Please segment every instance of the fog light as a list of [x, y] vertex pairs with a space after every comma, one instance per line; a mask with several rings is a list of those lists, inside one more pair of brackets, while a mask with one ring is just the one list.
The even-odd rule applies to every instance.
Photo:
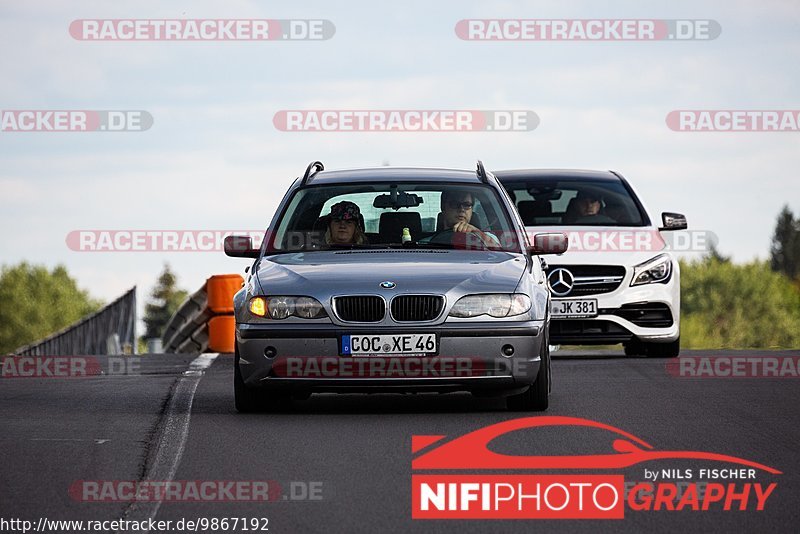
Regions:
[[514, 348], [512, 345], [508, 344], [502, 347], [502, 352], [505, 356], [509, 357], [513, 355], [514, 353]]
[[265, 348], [264, 353], [265, 357], [272, 359], [273, 358], [277, 355], [277, 350], [275, 347], [269, 346]]

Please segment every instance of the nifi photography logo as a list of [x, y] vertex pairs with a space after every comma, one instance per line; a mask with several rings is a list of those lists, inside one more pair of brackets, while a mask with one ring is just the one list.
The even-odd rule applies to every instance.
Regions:
[[[412, 440], [412, 519], [624, 519], [627, 509], [634, 512], [715, 511], [764, 510], [777, 485], [774, 480], [781, 472], [771, 467], [737, 457], [703, 451], [659, 450], [634, 435], [604, 423], [574, 417], [545, 416], [515, 419], [491, 425], [452, 439], [439, 435], [413, 435]], [[609, 450], [607, 454], [513, 456], [495, 452], [490, 445], [493, 440], [516, 431], [565, 431], [577, 427], [607, 435]], [[639, 472], [643, 463], [648, 467]]]

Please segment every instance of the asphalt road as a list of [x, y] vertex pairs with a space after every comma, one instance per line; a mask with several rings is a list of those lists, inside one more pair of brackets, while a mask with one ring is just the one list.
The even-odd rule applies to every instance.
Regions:
[[[798, 378], [679, 378], [666, 371], [668, 360], [631, 358], [603, 350], [590, 356], [560, 352], [553, 363], [554, 386], [548, 415], [580, 417], [612, 425], [643, 439], [659, 450], [708, 451], [747, 459], [779, 469], [782, 475], [758, 474], [757, 483], [778, 483], [762, 511], [744, 510], [625, 511], [624, 520], [411, 520], [411, 436], [432, 434], [454, 437], [494, 423], [524, 416], [506, 411], [501, 400], [472, 398], [469, 394], [430, 395], [316, 395], [280, 413], [239, 415], [233, 410], [231, 354], [198, 363], [195, 355], [146, 355], [129, 374], [83, 378], [0, 378], [0, 443], [3, 453], [0, 469], [0, 519], [111, 520], [115, 518], [169, 520], [211, 518], [268, 519], [269, 532], [442, 531], [452, 532], [561, 530], [566, 531], [754, 531], [793, 532], [800, 523], [800, 460], [800, 390]], [[86, 502], [69, 491], [82, 481], [138, 481], [142, 479], [188, 481], [271, 481], [274, 501], [164, 502]], [[498, 437], [497, 451], [507, 454], [593, 454], [611, 451], [602, 430], [546, 429]], [[643, 481], [643, 469], [732, 467], [720, 462], [676, 460], [618, 470], [629, 481]], [[800, 352], [685, 352], [681, 357], [711, 355], [760, 356], [799, 356]], [[101, 369], [110, 363], [100, 358]]]

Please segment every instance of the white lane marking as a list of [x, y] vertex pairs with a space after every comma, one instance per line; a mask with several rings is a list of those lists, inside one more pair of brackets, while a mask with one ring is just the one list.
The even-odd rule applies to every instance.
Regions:
[[[179, 380], [170, 399], [169, 404], [163, 418], [163, 425], [157, 450], [151, 466], [144, 479], [152, 481], [170, 481], [174, 479], [183, 454], [188, 434], [192, 403], [196, 389], [203, 374], [220, 354], [218, 353], [208, 353], [201, 355], [191, 362], [188, 369]], [[155, 518], [162, 503], [160, 500], [149, 502], [134, 502], [123, 515], [124, 519], [136, 521], [145, 521]]]
[[219, 353], [205, 353], [207, 354], [202, 354], [190, 363], [189, 370], [182, 373], [185, 375], [192, 375], [199, 372], [200, 374], [204, 371], [210, 367], [213, 362], [219, 355]]

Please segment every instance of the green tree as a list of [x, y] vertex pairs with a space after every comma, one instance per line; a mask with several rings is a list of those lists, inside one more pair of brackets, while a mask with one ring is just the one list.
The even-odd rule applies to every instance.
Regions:
[[71, 278], [63, 265], [58, 265], [50, 272], [45, 266], [33, 265], [23, 262], [14, 266], [2, 266], [0, 273], [0, 354], [4, 354], [22, 346], [41, 339], [62, 329], [96, 311], [102, 306], [102, 302], [91, 298], [87, 292], [78, 288], [75, 280]]
[[800, 292], [784, 274], [772, 271], [768, 262], [756, 261], [741, 265], [719, 260], [709, 256], [702, 260], [689, 263], [681, 262], [681, 335], [682, 347], [691, 348], [796, 348], [800, 345]]
[[788, 206], [784, 206], [778, 217], [770, 248], [771, 257], [770, 264], [772, 270], [784, 273], [791, 279], [797, 279], [800, 274], [800, 219], [795, 220], [793, 215]]
[[148, 301], [145, 306], [145, 314], [144, 321], [146, 328], [144, 339], [159, 338], [163, 335], [165, 326], [170, 318], [188, 296], [188, 291], [177, 288], [177, 279], [170, 269], [168, 264], [165, 264], [164, 269], [160, 275]]

